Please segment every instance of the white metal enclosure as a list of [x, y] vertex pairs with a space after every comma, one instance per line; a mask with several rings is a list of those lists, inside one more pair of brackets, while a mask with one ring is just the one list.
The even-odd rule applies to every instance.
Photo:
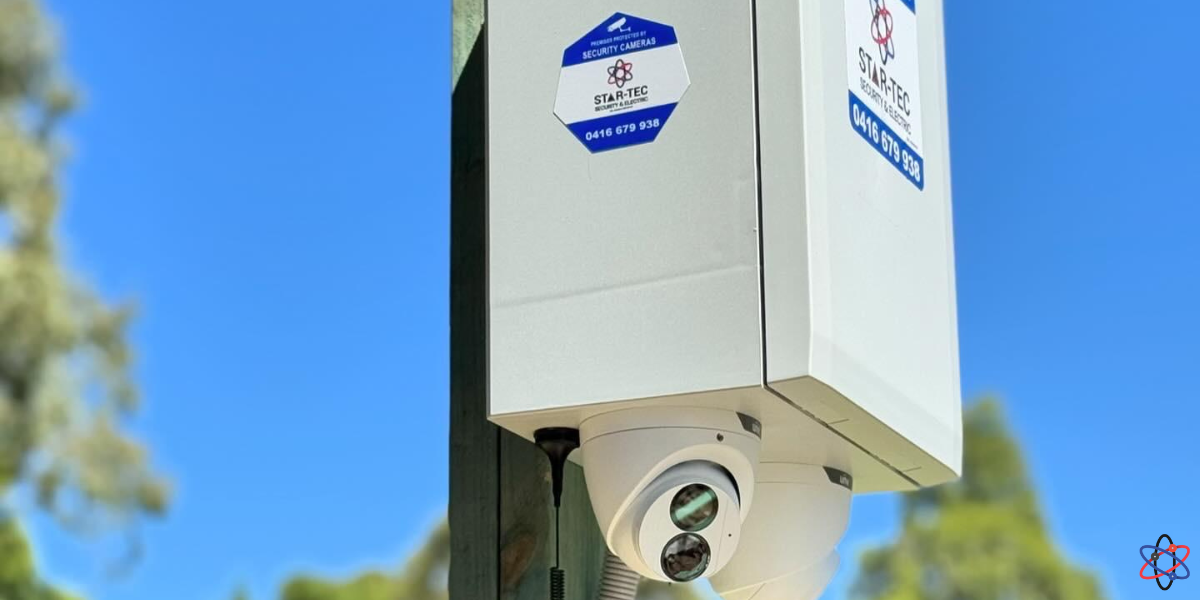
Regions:
[[[851, 472], [857, 493], [939, 484], [955, 477], [961, 466], [961, 419], [941, 0], [722, 1], [490, 0], [488, 18], [489, 395], [491, 420], [528, 438], [538, 426], [577, 426], [587, 416], [637, 404], [723, 407], [751, 414], [763, 422], [762, 461], [811, 461]], [[598, 26], [621, 32], [615, 17], [625, 14], [674, 27], [690, 86], [652, 142], [593, 153], [555, 114], [565, 49]], [[639, 50], [623, 55], [634, 82], [654, 84], [656, 62], [639, 58]], [[618, 85], [599, 78], [596, 89]]]

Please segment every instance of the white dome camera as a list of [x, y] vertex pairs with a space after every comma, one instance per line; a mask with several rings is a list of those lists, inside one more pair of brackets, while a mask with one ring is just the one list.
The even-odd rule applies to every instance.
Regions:
[[655, 407], [623, 410], [601, 414], [584, 420], [580, 428], [582, 460], [591, 502], [609, 549], [641, 576], [665, 582], [685, 582], [715, 574], [733, 557], [754, 493], [755, 473], [759, 455], [761, 427], [757, 420], [733, 411], [694, 408]]
[[755, 506], [743, 524], [739, 552], [711, 582], [715, 591], [725, 600], [816, 600], [832, 579], [839, 565], [839, 557], [835, 548], [848, 526], [853, 481], [850, 475], [839, 470], [819, 466], [784, 463], [759, 464]]

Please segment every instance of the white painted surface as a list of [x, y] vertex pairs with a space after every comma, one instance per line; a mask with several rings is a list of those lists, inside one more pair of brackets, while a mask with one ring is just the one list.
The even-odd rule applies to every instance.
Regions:
[[[576, 425], [590, 415], [633, 405], [706, 406], [741, 410], [764, 421], [763, 459], [832, 465], [855, 474], [857, 492], [908, 488], [951, 480], [961, 468], [961, 420], [941, 1], [919, 0], [919, 81], [923, 132], [910, 140], [921, 149], [925, 163], [921, 190], [855, 131], [848, 106], [848, 27], [844, 2], [758, 3], [760, 128], [756, 128], [750, 3], [717, 3], [698, 12], [688, 0], [658, 2], [637, 15], [674, 26], [686, 51], [691, 87], [656, 143], [593, 156], [552, 115], [564, 47], [622, 7], [609, 0], [574, 6], [547, 0], [493, 0], [490, 4], [490, 390], [492, 420], [528, 437], [540, 425]], [[757, 212], [762, 208], [763, 271], [759, 271]], [[686, 39], [699, 36], [713, 43], [688, 46]], [[517, 68], [522, 78], [500, 77]], [[759, 309], [765, 308], [765, 341]]]

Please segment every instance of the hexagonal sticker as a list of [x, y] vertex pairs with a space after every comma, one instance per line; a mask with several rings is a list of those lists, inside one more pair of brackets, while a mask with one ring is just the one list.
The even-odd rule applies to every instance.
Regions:
[[674, 27], [618, 12], [564, 50], [554, 113], [592, 153], [652, 142], [656, 139], [691, 83]]

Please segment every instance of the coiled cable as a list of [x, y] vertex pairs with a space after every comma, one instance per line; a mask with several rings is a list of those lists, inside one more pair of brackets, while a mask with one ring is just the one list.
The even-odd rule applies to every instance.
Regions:
[[606, 556], [597, 600], [635, 600], [641, 577], [631, 569], [618, 557], [609, 551]]

